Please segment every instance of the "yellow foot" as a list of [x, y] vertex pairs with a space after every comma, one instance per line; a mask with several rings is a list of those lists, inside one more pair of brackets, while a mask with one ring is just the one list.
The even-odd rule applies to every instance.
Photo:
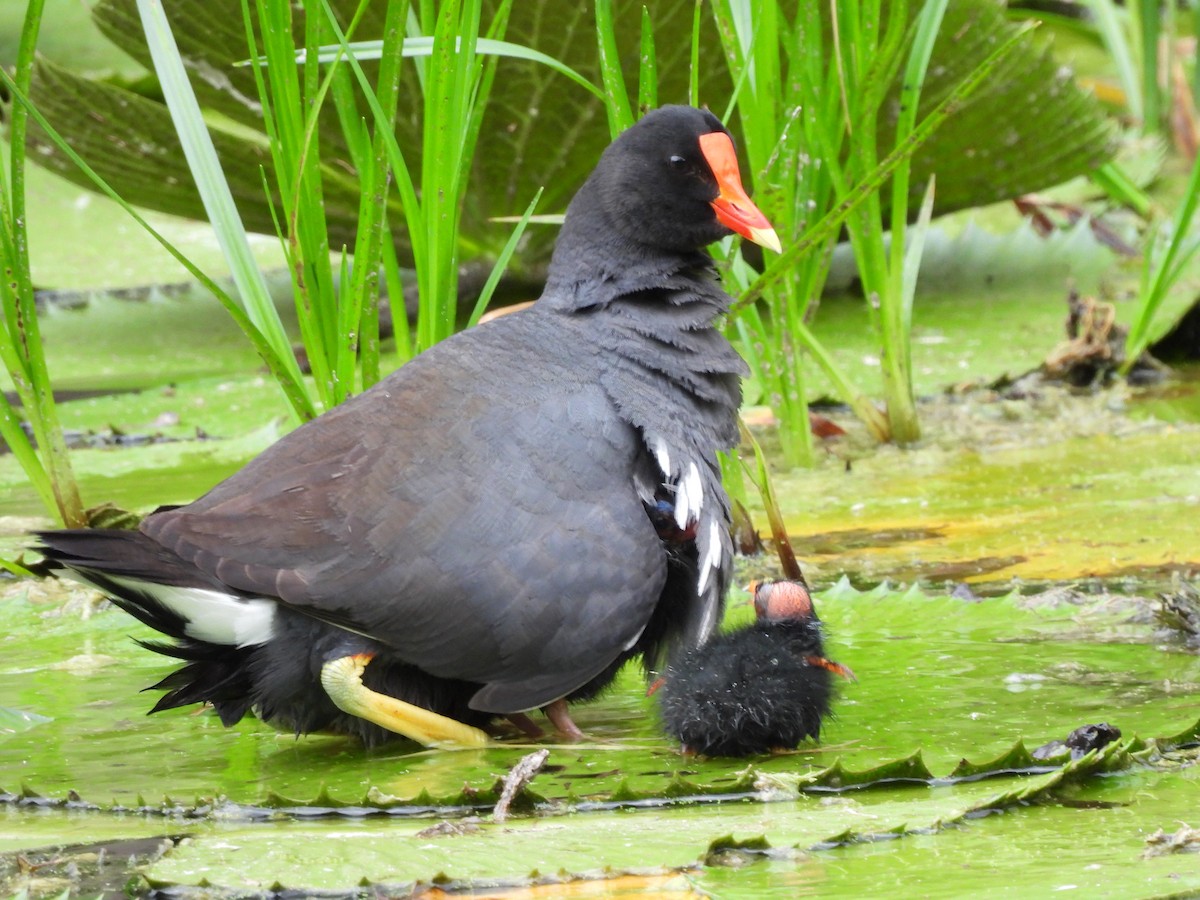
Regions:
[[429, 710], [371, 690], [361, 682], [366, 664], [373, 658], [373, 654], [356, 654], [335, 659], [323, 664], [321, 671], [321, 685], [335, 705], [344, 712], [371, 722], [387, 730], [398, 733], [427, 746], [445, 749], [467, 749], [488, 746], [488, 736], [481, 730]]

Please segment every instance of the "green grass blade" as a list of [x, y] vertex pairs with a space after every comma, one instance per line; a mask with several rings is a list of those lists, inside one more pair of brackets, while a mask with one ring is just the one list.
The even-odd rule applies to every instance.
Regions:
[[58, 515], [65, 525], [66, 517], [59, 511], [56, 495], [48, 473], [21, 424], [21, 418], [5, 396], [0, 395], [0, 436], [11, 451], [48, 511], [53, 515]]
[[[1200, 3], [1192, 1], [1191, 5], [1192, 14], [1191, 19], [1191, 33], [1193, 36], [1200, 35]], [[1200, 97], [1200, 67], [1193, 64], [1191, 85], [1193, 97]]]
[[1128, 34], [1121, 21], [1124, 12], [1120, 11], [1113, 0], [1084, 0], [1092, 13], [1098, 31], [1117, 73], [1131, 117], [1139, 121], [1145, 121], [1143, 99], [1138, 69], [1133, 62], [1133, 55]]
[[543, 189], [539, 190], [518, 221], [496, 260], [482, 289], [469, 318], [467, 327], [475, 326], [485, 311], [498, 283], [509, 263], [542, 195]]
[[[330, 358], [332, 347], [331, 329], [323, 322], [323, 309], [309, 270], [308, 219], [313, 210], [304, 195], [306, 132], [300, 87], [291, 60], [295, 54], [291, 6], [255, 0], [258, 29], [251, 15], [249, 0], [242, 0], [243, 20], [247, 43], [254, 65], [253, 71], [273, 162], [272, 175], [282, 204], [284, 226], [279, 236], [288, 262], [301, 338], [320, 401], [327, 409], [336, 402]], [[262, 37], [264, 53], [260, 56], [256, 41], [259, 33]], [[265, 69], [274, 67], [267, 82]], [[266, 197], [273, 198], [273, 192], [266, 186]]]
[[[933, 48], [949, 0], [930, 0], [918, 15], [916, 31], [901, 83], [896, 131], [897, 144], [906, 139], [915, 127], [920, 98]], [[892, 233], [900, 238], [891, 243], [893, 270], [898, 273], [902, 270], [902, 259], [905, 252], [903, 234], [908, 215], [910, 159], [898, 166], [893, 178], [892, 193]]]
[[805, 232], [803, 238], [785, 247], [783, 253], [775, 256], [760, 276], [734, 301], [733, 311], [760, 299], [766, 290], [783, 280], [799, 258], [820, 246], [841, 227], [845, 219], [885, 183], [895, 169], [929, 138], [931, 134], [979, 88], [994, 69], [1027, 35], [1035, 25], [1028, 23], [1015, 31], [993, 49], [968, 76], [956, 85], [938, 105], [925, 116], [905, 141], [901, 142], [844, 197], [842, 201]]
[[[282, 389], [289, 404], [301, 419], [317, 415], [302, 381], [295, 381], [266, 339], [250, 320], [241, 305], [158, 231], [71, 148], [53, 126], [33, 106], [26, 94], [18, 89], [6, 71], [0, 66], [0, 79], [12, 94], [15, 101], [21, 104], [50, 140], [89, 180], [102, 193], [119, 206], [193, 277], [222, 304], [238, 326], [248, 337]], [[287, 356], [294, 363], [294, 358], [289, 351]]]
[[876, 407], [873, 401], [859, 390], [847, 377], [831, 354], [804, 323], [800, 322], [795, 325], [794, 335], [804, 346], [832, 383], [837, 394], [851, 407], [855, 414], [866, 426], [876, 441], [883, 442], [890, 440], [891, 430], [887, 417]]
[[[16, 103], [10, 109], [10, 178], [0, 177], [0, 228], [3, 232], [3, 286], [0, 290], [0, 308], [4, 317], [4, 358], [37, 443], [36, 452], [16, 420], [16, 414], [5, 398], [0, 415], [3, 435], [49, 510], [67, 526], [82, 526], [86, 518], [58, 416], [42, 345], [27, 242], [24, 175], [26, 126], [29, 113], [27, 105]], [[26, 95], [30, 86], [33, 62], [43, 11], [43, 0], [31, 0], [26, 9], [13, 78], [3, 73], [14, 94]]]
[[[298, 393], [308, 395], [292, 350], [257, 263], [250, 250], [247, 238], [198, 104], [192, 90], [169, 24], [161, 7], [152, 0], [138, 0], [137, 4], [156, 73], [217, 239], [229, 265], [234, 282], [245, 306], [246, 317], [263, 338], [263, 344], [273, 359], [272, 370], [285, 373], [288, 384], [284, 387], [290, 399]], [[311, 398], [295, 409], [302, 418], [311, 417], [315, 412]]]
[[746, 473], [758, 491], [767, 516], [775, 548], [784, 576], [791, 580], [804, 582], [804, 578], [788, 535], [783, 515], [774, 491], [764, 452], [754, 435], [739, 417], [739, 426], [743, 444], [747, 444], [751, 447], [755, 462], [752, 469], [739, 452]]
[[[305, 39], [306, 61], [301, 72], [302, 94], [288, 110], [292, 130], [303, 133], [293, 170], [281, 174], [282, 188], [291, 194], [292, 216], [289, 221], [290, 239], [299, 252], [299, 265], [293, 267], [297, 290], [297, 307], [306, 322], [305, 339], [314, 376], [326, 407], [339, 404], [357, 390], [356, 372], [360, 363], [378, 373], [375, 316], [364, 325], [364, 304], [374, 313], [378, 306], [364, 295], [365, 279], [360, 282], [349, 276], [345, 247], [331, 249], [324, 200], [324, 170], [320, 163], [319, 118], [326, 99], [332, 94], [343, 135], [357, 175], [360, 202], [357, 235], [371, 228], [374, 170], [371, 164], [371, 142], [358, 112], [352, 77], [336, 57], [323, 76], [315, 52], [323, 39], [322, 15], [306, 15]], [[288, 86], [295, 85], [293, 60], [296, 53], [291, 28], [280, 28], [269, 61]], [[367, 0], [360, 1], [346, 32], [352, 35], [366, 9]], [[341, 279], [335, 279], [330, 249], [342, 250]], [[372, 348], [364, 355], [362, 351], [364, 333]], [[370, 267], [366, 246], [362, 248], [364, 267]]]
[[703, 8], [703, 0], [695, 0], [693, 15], [691, 49], [689, 76], [688, 102], [693, 106], [700, 106], [699, 87], [700, 61], [700, 38], [701, 16]]
[[634, 119], [629, 103], [627, 90], [621, 66], [621, 59], [616, 40], [616, 33], [611, 0], [595, 0], [595, 21], [605, 105], [611, 137], [615, 138], [633, 124]]
[[424, 259], [416, 259], [422, 309], [418, 324], [419, 346], [424, 349], [453, 334], [457, 303], [457, 225], [459, 213], [459, 189], [465, 131], [470, 113], [469, 75], [474, 69], [474, 48], [478, 35], [480, 11], [478, 2], [449, 0], [440, 5], [434, 40], [434, 50], [428, 70], [423, 128], [424, 132], [421, 182], [423, 227], [428, 238], [430, 251]]
[[1125, 205], [1144, 218], [1149, 216], [1153, 210], [1153, 202], [1147, 193], [1141, 189], [1117, 162], [1106, 162], [1088, 175], [1090, 179], [1116, 201]]
[[735, 448], [729, 452], [719, 451], [717, 455], [720, 467], [722, 483], [730, 500], [733, 513], [733, 527], [735, 531], [739, 526], [739, 517], [743, 515], [748, 518], [747, 504], [748, 494], [746, 486], [746, 476], [744, 466], [740, 458], [740, 448]]
[[916, 221], [910, 231], [902, 263], [897, 315], [899, 336], [905, 347], [902, 376], [911, 397], [912, 390], [912, 371], [911, 338], [913, 309], [920, 268], [933, 211], [936, 179], [931, 176]]
[[[1159, 133], [1163, 127], [1163, 99], [1159, 84], [1159, 71], [1169, 71], [1169, 66], [1160, 66], [1160, 40], [1163, 30], [1160, 18], [1164, 13], [1160, 8], [1159, 0], [1135, 0], [1128, 4], [1128, 10], [1135, 23], [1135, 30], [1140, 38], [1141, 81], [1143, 117], [1143, 131], [1147, 133]], [[1165, 16], [1173, 17], [1172, 5], [1168, 4]]]
[[[409, 39], [414, 41], [423, 40], [428, 41], [428, 52], [415, 55], [414, 64], [422, 97], [426, 91], [427, 67], [425, 57], [432, 53], [432, 39], [425, 36], [427, 31], [432, 31], [434, 19], [432, 5], [425, 2], [421, 3], [422, 15], [417, 14], [417, 4], [410, 2], [406, 23], [406, 33]], [[422, 16], [431, 23], [427, 28], [423, 23]], [[426, 14], [426, 5], [429, 9]], [[336, 34], [338, 29], [334, 28]]]
[[[911, 162], [911, 157], [898, 166], [893, 176], [892, 188], [890, 257], [885, 278], [880, 287], [880, 317], [883, 341], [883, 369], [886, 398], [893, 436], [901, 442], [910, 443], [918, 439], [920, 432], [912, 384], [911, 312], [924, 238], [923, 232], [910, 242], [906, 240]], [[949, 0], [930, 0], [918, 13], [914, 37], [902, 78], [895, 140], [902, 143], [913, 131], [929, 61]], [[924, 197], [929, 214], [932, 210], [932, 179]]]
[[[15, 561], [0, 557], [0, 568], [6, 571], [17, 578], [30, 578], [35, 577], [33, 572]], [[19, 892], [16, 897], [22, 896]]]
[[[605, 99], [604, 91], [574, 69], [557, 59], [541, 51], [522, 45], [502, 40], [480, 37], [476, 45], [476, 53], [535, 62], [545, 66], [563, 75], [599, 99]], [[433, 54], [433, 38], [425, 36], [415, 36], [404, 39], [402, 53], [405, 58], [424, 58]], [[348, 52], [352, 52], [359, 60], [377, 59], [382, 51], [382, 41], [362, 41], [348, 43]], [[340, 48], [334, 45], [320, 47], [318, 59], [322, 62], [331, 62], [336, 56]]]
[[1192, 229], [1193, 220], [1200, 203], [1200, 157], [1193, 164], [1184, 198], [1174, 218], [1166, 249], [1160, 254], [1155, 251], [1153, 235], [1148, 239], [1139, 302], [1125, 345], [1126, 358], [1121, 368], [1121, 373], [1126, 375], [1150, 342], [1150, 329], [1157, 313], [1172, 287], [1182, 272], [1183, 267], [1200, 246]]
[[[345, 52], [345, 58], [371, 111], [378, 139], [382, 140], [391, 173], [395, 180], [407, 228], [409, 241], [414, 259], [419, 260], [426, 258], [429, 244], [424, 227], [421, 205], [411, 171], [392, 129], [380, 124], [390, 122], [392, 113], [384, 110], [330, 8], [326, 5], [326, 23]], [[390, 245], [383, 248], [387, 263], [385, 268], [399, 351], [406, 359], [421, 349], [419, 333], [414, 343], [409, 332], [394, 247]], [[411, 11], [405, 28], [416, 27]], [[418, 277], [418, 290], [424, 288]]]
[[[353, 257], [357, 262], [352, 270], [349, 264], [351, 247], [329, 245], [327, 225], [323, 230], [325, 235], [325, 257], [329, 258], [329, 250], [340, 251], [341, 259], [336, 286], [329, 284], [329, 297], [320, 293], [318, 303], [328, 303], [335, 311], [335, 346], [333, 368], [336, 380], [335, 399], [338, 404], [357, 389], [357, 373], [361, 364], [363, 381], [373, 383], [378, 380], [378, 317], [370, 313], [377, 309], [379, 255], [368, 234], [380, 225], [375, 201], [386, 196], [386, 154], [380, 154], [384, 170], [381, 176], [375, 172], [371, 137], [358, 111], [352, 78], [347, 69], [336, 64], [327, 74], [333, 77], [329, 83], [346, 148], [359, 182], [359, 205]], [[377, 189], [378, 177], [385, 178], [384, 184]], [[368, 277], [368, 269], [374, 269], [374, 278]]]
[[[385, 242], [391, 240], [386, 225], [386, 212], [389, 187], [387, 150], [384, 133], [393, 134], [400, 82], [404, 23], [400, 4], [389, 4], [384, 23], [383, 53], [378, 73], [375, 98], [388, 117], [374, 122], [375, 132], [370, 141], [370, 158], [359, 167], [365, 175], [354, 259], [355, 263], [351, 296], [359, 298], [363, 388], [368, 387], [379, 380], [379, 273], [382, 266]], [[407, 336], [407, 316], [394, 323], [398, 347]], [[326, 3], [327, 16], [332, 13]]]
[[387, 299], [393, 325], [393, 335], [396, 353], [401, 360], [409, 360], [414, 354], [413, 342], [404, 290], [404, 280], [396, 253], [395, 244], [385, 223], [384, 238], [382, 242], [384, 282], [387, 290]]
[[642, 114], [658, 106], [658, 81], [657, 60], [651, 16], [648, 8], [643, 5], [638, 90], [638, 110]]

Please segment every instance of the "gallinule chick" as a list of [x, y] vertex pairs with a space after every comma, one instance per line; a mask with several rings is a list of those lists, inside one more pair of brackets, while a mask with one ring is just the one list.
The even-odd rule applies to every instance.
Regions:
[[833, 692], [832, 675], [853, 678], [849, 669], [825, 657], [821, 627], [806, 586], [800, 581], [764, 582], [753, 586], [756, 621], [746, 628], [713, 637], [708, 643], [687, 653], [667, 669], [657, 690], [666, 731], [681, 743], [684, 751], [712, 756], [747, 756], [796, 747], [804, 738], [818, 738], [823, 718], [829, 714]]
[[[195, 503], [150, 514], [137, 531], [67, 530], [40, 534], [49, 567], [64, 567], [108, 593], [120, 607], [173, 640], [147, 646], [185, 663], [155, 686], [166, 690], [152, 711], [208, 701], [228, 726], [250, 711], [285, 730], [347, 732], [373, 744], [399, 733], [430, 746], [480, 745], [488, 722], [506, 714], [528, 730], [527, 711], [544, 708], [560, 732], [578, 736], [566, 702], [592, 698], [635, 656], [656, 667], [670, 650], [700, 645], [720, 619], [733, 556], [716, 452], [738, 442], [736, 416], [745, 364], [713, 324], [729, 306], [704, 246], [732, 232], [778, 250], [776, 233], [742, 189], [731, 135], [709, 111], [668, 106], [650, 113], [611, 145], [569, 206], [541, 298], [529, 308], [457, 335], [422, 354], [376, 386], [292, 432]], [[675, 525], [667, 525], [657, 499], [665, 497]]]

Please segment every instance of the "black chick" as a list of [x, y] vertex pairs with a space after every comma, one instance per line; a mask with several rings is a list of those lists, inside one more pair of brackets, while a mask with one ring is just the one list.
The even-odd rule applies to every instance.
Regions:
[[775, 581], [752, 585], [757, 620], [746, 628], [713, 637], [707, 644], [686, 654], [667, 669], [657, 688], [665, 730], [681, 744], [685, 752], [714, 756], [747, 756], [796, 747], [804, 738], [818, 738], [823, 717], [829, 715], [833, 693], [832, 675], [854, 678], [849, 668], [825, 658], [821, 626], [807, 588], [799, 581]]

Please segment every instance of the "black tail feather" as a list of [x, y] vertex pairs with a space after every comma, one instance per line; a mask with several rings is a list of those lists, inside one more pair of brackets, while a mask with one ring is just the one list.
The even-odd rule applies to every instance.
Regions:
[[173, 639], [175, 643], [137, 640], [145, 648], [186, 663], [146, 690], [166, 690], [149, 713], [205, 702], [212, 703], [224, 725], [229, 726], [239, 721], [253, 705], [254, 684], [249, 668], [257, 647], [240, 648], [197, 640], [186, 633], [187, 621], [145, 590], [140, 590], [128, 581], [141, 581], [179, 587], [228, 590], [170, 551], [139, 532], [101, 529], [78, 529], [38, 533], [48, 575], [67, 568], [105, 593], [116, 606], [157, 632]]
[[152, 651], [188, 662], [145, 690], [168, 690], [155, 704], [150, 713], [206, 702], [214, 706], [226, 726], [234, 724], [244, 716], [252, 704], [253, 681], [249, 673], [249, 665], [256, 647], [236, 648], [186, 639], [177, 644], [138, 640], [140, 645]]
[[165, 585], [211, 589], [225, 589], [219, 582], [203, 573], [192, 564], [140, 532], [115, 529], [68, 529], [34, 533], [41, 543], [36, 549], [46, 557], [48, 568], [65, 567], [84, 573], [108, 574]]
[[[241, 720], [251, 707], [253, 686], [246, 670], [247, 658], [236, 658], [232, 660], [218, 660], [191, 663], [172, 672], [160, 681], [144, 690], [168, 690], [150, 710], [149, 714], [204, 702], [211, 703], [224, 726], [229, 727]], [[240, 651], [247, 656], [253, 651]]]

